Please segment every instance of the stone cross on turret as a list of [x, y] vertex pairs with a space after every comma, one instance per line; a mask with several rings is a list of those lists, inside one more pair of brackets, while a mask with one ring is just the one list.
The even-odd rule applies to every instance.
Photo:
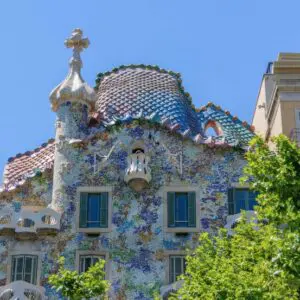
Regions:
[[90, 43], [88, 38], [82, 38], [82, 34], [83, 34], [82, 30], [78, 28], [77, 28], [75, 29], [74, 29], [71, 35], [72, 36], [67, 39], [66, 39], [64, 43], [67, 48], [73, 48], [73, 56], [70, 61], [70, 65], [78, 66], [80, 68], [82, 67], [82, 63], [80, 55], [80, 52], [83, 51], [83, 48], [88, 48], [88, 47]]
[[95, 102], [95, 93], [93, 89], [84, 81], [81, 75], [82, 61], [79, 53], [89, 46], [89, 42], [88, 38], [82, 38], [82, 30], [78, 29], [74, 29], [70, 37], [64, 41], [67, 48], [73, 48], [73, 55], [69, 61], [70, 67], [69, 73], [65, 80], [54, 89], [50, 94], [50, 99], [53, 111], [57, 111], [58, 107], [64, 102], [68, 101], [73, 102], [79, 102], [87, 104], [89, 107], [93, 107]]

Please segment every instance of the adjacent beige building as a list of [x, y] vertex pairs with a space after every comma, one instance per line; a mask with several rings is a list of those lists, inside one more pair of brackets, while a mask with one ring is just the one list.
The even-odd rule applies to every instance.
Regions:
[[255, 127], [255, 132], [263, 137], [268, 142], [272, 136], [276, 136], [282, 133], [295, 140], [300, 141], [300, 53], [280, 53], [276, 61], [269, 63], [266, 72], [263, 76], [256, 104], [252, 123]]

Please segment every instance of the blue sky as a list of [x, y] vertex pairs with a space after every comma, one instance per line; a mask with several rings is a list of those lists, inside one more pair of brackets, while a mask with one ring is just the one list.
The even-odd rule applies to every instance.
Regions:
[[89, 0], [85, 1], [73, 0], [53, 0], [49, 1], [29, 0], [1, 0], [0, 5], [0, 21], [1, 45], [0, 49], [1, 65], [0, 81], [1, 87], [0, 132], [1, 137], [0, 158], [0, 170], [1, 172], [8, 157], [31, 150], [54, 136], [55, 113], [51, 111], [48, 96], [53, 87], [66, 77], [68, 66], [68, 60], [72, 52], [64, 47], [63, 42], [70, 34], [73, 28], [80, 27], [91, 42], [90, 48], [82, 54], [84, 64], [83, 75], [86, 81], [93, 86], [96, 74], [122, 64], [141, 63], [158, 65], [181, 73], [186, 91], [192, 95], [194, 104], [199, 107], [210, 100], [250, 123], [261, 79], [268, 61], [276, 59], [278, 52], [300, 52], [299, 15], [300, 1], [254, 0], [206, 0]]

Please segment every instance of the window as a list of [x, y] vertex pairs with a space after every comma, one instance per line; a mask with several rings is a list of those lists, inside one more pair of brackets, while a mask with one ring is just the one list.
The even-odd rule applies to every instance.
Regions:
[[168, 227], [196, 227], [196, 192], [167, 192], [168, 218]]
[[80, 228], [108, 228], [108, 192], [95, 193], [91, 193], [81, 192], [80, 195], [80, 202], [79, 225]]
[[229, 215], [237, 214], [241, 212], [241, 210], [254, 210], [254, 206], [258, 205], [257, 204], [256, 199], [258, 193], [250, 190], [246, 188], [230, 188], [228, 192], [228, 205]]
[[223, 131], [221, 126], [218, 121], [211, 120], [207, 122], [204, 128], [204, 132], [206, 137], [213, 136], [211, 137], [215, 137], [222, 136], [223, 135]]
[[177, 281], [177, 277], [185, 272], [186, 263], [185, 256], [181, 255], [170, 255], [169, 260], [169, 283], [173, 283], [173, 282]]
[[21, 280], [35, 285], [37, 281], [37, 270], [38, 256], [34, 255], [13, 255], [12, 258], [11, 280], [12, 282], [14, 281]]
[[94, 265], [95, 264], [101, 259], [105, 260], [105, 256], [103, 255], [80, 255], [79, 258], [80, 262], [80, 266], [79, 269], [80, 273], [82, 272], [86, 272], [89, 268], [89, 267]]

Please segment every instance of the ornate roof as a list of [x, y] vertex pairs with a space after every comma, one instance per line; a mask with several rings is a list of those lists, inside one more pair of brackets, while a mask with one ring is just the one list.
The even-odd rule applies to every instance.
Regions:
[[129, 115], [142, 117], [149, 116], [155, 113], [161, 118], [168, 118], [172, 125], [179, 125], [182, 132], [189, 129], [196, 133], [198, 128], [196, 115], [191, 110], [190, 100], [184, 92], [181, 86], [180, 75], [160, 69], [154, 67], [137, 65], [128, 67], [119, 68], [107, 75], [99, 74], [97, 82], [97, 95], [96, 108], [101, 115], [101, 119], [108, 124], [116, 118], [122, 118]]
[[[245, 146], [254, 135], [254, 129], [247, 122], [243, 122], [228, 112], [211, 103], [198, 109], [193, 108], [189, 94], [184, 91], [179, 74], [150, 66], [140, 65], [136, 66], [124, 66], [104, 74], [98, 74], [96, 90], [97, 94], [96, 108], [98, 112], [92, 119], [100, 122], [99, 126], [106, 128], [122, 123], [129, 123], [135, 119], [143, 119], [150, 122], [159, 124], [171, 131], [181, 134], [184, 138], [188, 138], [199, 144], [207, 144], [211, 146]], [[40, 147], [32, 151], [17, 155], [9, 160], [5, 168], [3, 190], [9, 191], [24, 183], [26, 179], [53, 166], [55, 145], [52, 139]], [[219, 135], [214, 137], [207, 137], [205, 131], [209, 125], [216, 128]], [[57, 97], [57, 101], [64, 100]]]
[[33, 177], [37, 174], [46, 170], [47, 169], [52, 169], [54, 160], [54, 154], [55, 146], [54, 139], [50, 139], [48, 142], [43, 144], [39, 147], [31, 151], [28, 151], [23, 154], [18, 154], [14, 157], [9, 159], [4, 171], [3, 190], [9, 191], [23, 184], [28, 178]]
[[221, 131], [220, 136], [214, 138], [217, 140], [223, 138], [227, 143], [232, 145], [239, 144], [247, 145], [248, 143], [254, 135], [254, 127], [250, 125], [245, 121], [240, 121], [237, 116], [232, 116], [230, 112], [224, 110], [220, 107], [210, 102], [205, 106], [197, 110], [197, 116], [202, 130], [204, 133], [206, 125], [210, 122], [216, 122], [219, 124]]
[[168, 120], [172, 128], [176, 128], [181, 133], [192, 136], [200, 135], [203, 139], [207, 138], [205, 135], [205, 130], [209, 121], [213, 121], [217, 122], [221, 129], [222, 134], [215, 139], [223, 139], [230, 144], [247, 143], [253, 135], [251, 126], [226, 112], [219, 107], [211, 103], [197, 110], [193, 106], [189, 94], [184, 92], [179, 74], [154, 67], [142, 65], [132, 65], [117, 68], [110, 72], [98, 75], [96, 82], [97, 96], [96, 105], [99, 115], [99, 119], [104, 123], [113, 124], [117, 119], [121, 120], [131, 117], [140, 117], [153, 118], [153, 114], [157, 116], [164, 122]]

